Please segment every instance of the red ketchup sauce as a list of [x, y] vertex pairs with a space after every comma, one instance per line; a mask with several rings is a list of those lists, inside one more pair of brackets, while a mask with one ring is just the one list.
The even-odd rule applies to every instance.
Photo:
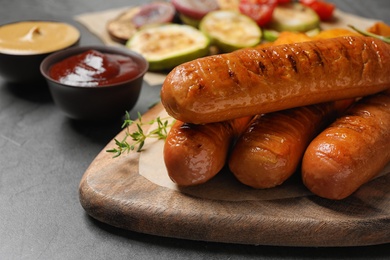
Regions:
[[139, 66], [132, 58], [117, 54], [102, 53], [95, 50], [88, 50], [83, 53], [69, 57], [53, 65], [50, 70], [50, 77], [64, 84], [75, 86], [99, 86], [113, 84], [129, 80], [135, 77], [139, 74]]

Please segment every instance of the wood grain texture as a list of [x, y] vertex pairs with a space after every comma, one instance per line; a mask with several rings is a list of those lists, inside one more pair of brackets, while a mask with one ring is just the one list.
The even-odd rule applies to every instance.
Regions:
[[[341, 201], [326, 200], [313, 195], [295, 198], [271, 200], [232, 201], [200, 198], [186, 193], [159, 186], [151, 182], [138, 173], [139, 153], [133, 153], [114, 159], [105, 150], [114, 146], [114, 141], [111, 141], [94, 160], [84, 174], [80, 183], [79, 196], [81, 204], [88, 214], [98, 220], [113, 226], [132, 231], [161, 236], [194, 240], [243, 244], [318, 247], [360, 246], [390, 243], [390, 174], [376, 179], [364, 186], [349, 198]], [[164, 108], [159, 104], [142, 116], [144, 121], [155, 118]], [[120, 132], [116, 138], [122, 139], [125, 132]]]

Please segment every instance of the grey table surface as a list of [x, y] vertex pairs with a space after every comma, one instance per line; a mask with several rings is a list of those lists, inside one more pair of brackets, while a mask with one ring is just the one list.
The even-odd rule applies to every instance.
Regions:
[[[54, 104], [47, 89], [36, 91], [34, 85], [24, 86], [23, 91], [6, 82], [0, 76], [0, 259], [204, 259], [208, 258], [221, 259], [390, 259], [390, 244], [351, 248], [308, 248], [238, 245], [185, 240], [161, 237], [121, 230], [99, 222], [89, 217], [79, 203], [78, 188], [81, 177], [94, 158], [113, 137], [120, 131], [121, 119], [105, 124], [93, 124], [73, 121], [65, 117]], [[53, 19], [68, 22], [79, 28], [82, 34], [80, 45], [102, 44], [98, 39], [73, 19], [75, 15], [84, 13], [134, 5], [145, 1], [111, 0], [112, 1], [94, 0], [87, 1], [71, 0], [56, 1], [52, 0], [0, 0], [0, 24], [25, 19]], [[361, 0], [334, 1], [341, 10], [365, 17], [382, 20], [390, 24], [390, 0], [369, 1]], [[159, 87], [149, 85], [145, 83], [138, 103], [131, 113], [134, 118], [137, 111], [143, 113], [147, 111], [148, 106], [159, 100]]]

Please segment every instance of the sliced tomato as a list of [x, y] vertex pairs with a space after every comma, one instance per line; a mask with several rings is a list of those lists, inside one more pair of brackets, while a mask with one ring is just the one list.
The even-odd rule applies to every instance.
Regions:
[[278, 2], [277, 0], [278, 4], [284, 4], [289, 3], [292, 1], [290, 0], [278, 0]]
[[240, 12], [252, 18], [259, 26], [263, 26], [269, 22], [271, 21], [273, 12], [275, 8], [278, 3], [278, 0], [241, 0], [239, 4], [239, 8]]
[[322, 21], [330, 20], [333, 16], [334, 8], [335, 10], [335, 5], [331, 3], [325, 1], [315, 0], [300, 0], [301, 3], [313, 9], [318, 15]]
[[333, 13], [335, 8], [335, 5], [333, 4], [320, 1], [315, 1], [317, 2], [312, 3], [310, 7], [315, 11], [316, 11], [320, 18], [323, 21], [331, 19], [333, 17]]
[[299, 0], [299, 2], [305, 5], [309, 5], [314, 2], [318, 0]]

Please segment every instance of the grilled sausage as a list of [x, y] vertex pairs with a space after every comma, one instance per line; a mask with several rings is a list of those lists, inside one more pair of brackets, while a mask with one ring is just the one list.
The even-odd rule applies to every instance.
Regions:
[[297, 170], [307, 146], [314, 137], [352, 104], [354, 99], [336, 102], [331, 102], [285, 110], [267, 114], [257, 117], [240, 137], [237, 141], [230, 156], [229, 163], [229, 167], [238, 180], [243, 183], [254, 188], [270, 188], [281, 184], [291, 176]]
[[201, 125], [188, 124], [177, 120], [174, 124], [169, 132], [165, 142], [163, 152], [165, 165], [169, 176], [173, 182], [180, 186], [191, 186], [200, 184], [209, 180], [217, 174], [223, 167], [226, 163], [226, 159], [228, 155], [229, 149], [235, 139], [248, 125], [251, 117], [246, 117], [228, 121]]
[[329, 39], [324, 39], [299, 43], [241, 50], [235, 52], [205, 57], [178, 66], [167, 75], [161, 90], [161, 101], [168, 113], [173, 117], [181, 121], [200, 124], [227, 120], [246, 116], [266, 113], [296, 107], [375, 94], [390, 87], [390, 46], [378, 39], [360, 36], [346, 36]]
[[304, 155], [302, 163], [302, 178], [304, 183], [309, 190], [320, 197], [337, 200], [344, 199], [353, 193], [365, 183], [376, 177], [390, 160], [390, 93], [380, 93], [363, 99], [349, 110], [346, 114], [338, 119], [315, 138], [308, 147]]

